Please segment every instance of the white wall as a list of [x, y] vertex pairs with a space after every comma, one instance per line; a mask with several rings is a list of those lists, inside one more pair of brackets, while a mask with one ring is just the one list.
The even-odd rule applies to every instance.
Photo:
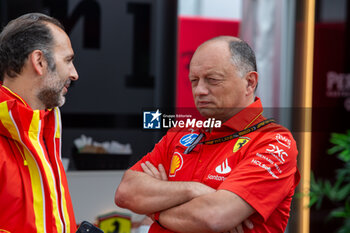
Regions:
[[94, 222], [97, 216], [103, 215], [115, 211], [128, 214], [133, 215], [131, 211], [117, 207], [114, 203], [114, 197], [116, 189], [120, 183], [122, 177], [125, 171], [67, 171], [67, 178], [74, 210], [77, 223], [80, 223], [85, 220], [90, 222]]
[[231, 19], [240, 20], [242, 15], [242, 0], [179, 0], [179, 5], [178, 14], [188, 16], [202, 16], [214, 18], [218, 18]]

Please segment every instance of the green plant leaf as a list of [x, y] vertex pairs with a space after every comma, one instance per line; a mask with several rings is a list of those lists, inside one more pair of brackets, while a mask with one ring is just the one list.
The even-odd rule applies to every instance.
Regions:
[[343, 226], [336, 232], [339, 233], [349, 233], [350, 231], [350, 226]]
[[335, 146], [327, 150], [327, 153], [331, 155], [334, 154], [339, 151], [343, 150], [343, 147], [341, 146]]
[[342, 201], [346, 199], [348, 196], [349, 198], [350, 192], [350, 183], [349, 183], [338, 190], [336, 197], [337, 200], [335, 201]]
[[329, 180], [325, 180], [324, 182], [324, 186], [323, 190], [324, 194], [330, 198], [332, 200], [334, 200], [336, 195], [336, 193], [333, 189], [331, 184]]
[[336, 175], [337, 179], [334, 185], [334, 188], [337, 190], [339, 190], [344, 181], [344, 176], [346, 175], [337, 171], [337, 177]]
[[330, 142], [336, 145], [345, 146], [346, 148], [348, 141], [348, 139], [346, 135], [342, 134], [333, 133], [332, 135], [331, 133], [331, 137]]
[[[317, 196], [312, 196], [311, 198], [310, 196], [309, 207], [310, 207], [314, 205], [319, 199]], [[322, 203], [319, 205], [320, 206]]]
[[310, 192], [311, 194], [315, 194], [321, 192], [322, 192], [323, 188], [323, 181], [322, 179], [316, 180], [314, 175], [315, 174], [311, 173], [310, 180]]
[[346, 218], [347, 216], [346, 212], [345, 212], [343, 207], [339, 208], [338, 208], [332, 211], [331, 210], [330, 217], [333, 218]]
[[316, 179], [313, 173], [311, 174], [310, 185], [310, 206], [315, 205], [316, 209], [320, 208], [324, 199], [327, 198], [334, 203], [340, 204], [341, 207], [333, 209], [329, 214], [328, 218], [339, 218], [343, 219], [343, 225], [338, 229], [337, 233], [350, 233], [350, 128], [345, 134], [339, 133], [332, 133], [330, 138], [330, 142], [334, 145], [326, 152], [331, 155], [335, 155], [340, 160], [344, 162], [344, 166], [341, 168], [336, 170], [336, 179], [333, 186], [329, 179], [324, 180], [320, 179]]
[[337, 168], [336, 175], [337, 179], [342, 179], [344, 183], [345, 182], [349, 182], [350, 180], [350, 163], [348, 164], [346, 164], [344, 168], [338, 169]]
[[350, 150], [346, 150], [348, 149], [344, 150], [338, 155], [338, 158], [345, 162], [350, 161]]
[[[345, 202], [345, 211], [349, 213], [350, 213], [350, 197], [348, 196]], [[350, 219], [349, 220], [350, 222]]]
[[320, 209], [323, 201], [323, 197], [325, 196], [322, 195], [320, 196], [317, 197], [316, 207], [315, 205], [316, 209]]

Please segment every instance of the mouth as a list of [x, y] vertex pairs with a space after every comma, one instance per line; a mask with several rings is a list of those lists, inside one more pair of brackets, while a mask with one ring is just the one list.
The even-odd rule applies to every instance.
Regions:
[[71, 82], [70, 81], [69, 79], [65, 84], [63, 88], [64, 92], [67, 93], [68, 92], [68, 88], [69, 88]]
[[212, 104], [211, 103], [210, 101], [197, 101], [197, 105], [196, 103], [197, 108], [203, 108], [208, 107]]
[[64, 87], [66, 87], [68, 89], [71, 83], [71, 81], [69, 80], [65, 83]]

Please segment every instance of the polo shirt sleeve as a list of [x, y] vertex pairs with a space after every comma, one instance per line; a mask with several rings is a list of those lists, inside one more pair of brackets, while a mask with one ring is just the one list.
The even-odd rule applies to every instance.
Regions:
[[170, 144], [175, 133], [171, 131], [173, 130], [169, 130], [166, 135], [161, 138], [159, 142], [155, 145], [152, 151], [147, 154], [140, 160], [134, 165], [130, 168], [131, 170], [144, 172], [141, 166], [141, 163], [145, 163], [147, 161], [151, 162], [157, 168], [159, 164], [161, 164], [165, 167], [166, 171], [170, 170], [167, 167], [167, 160], [168, 160], [167, 156], [168, 152], [168, 148], [170, 147]]
[[[224, 182], [220, 185], [218, 189], [222, 189], [230, 191], [238, 195], [253, 207], [263, 218], [266, 221], [272, 213], [278, 206], [290, 193], [296, 186], [299, 181], [296, 158], [298, 153], [294, 139], [289, 132], [277, 133], [263, 133], [254, 139], [255, 143], [248, 147], [241, 160]], [[277, 136], [281, 139], [277, 140]]]

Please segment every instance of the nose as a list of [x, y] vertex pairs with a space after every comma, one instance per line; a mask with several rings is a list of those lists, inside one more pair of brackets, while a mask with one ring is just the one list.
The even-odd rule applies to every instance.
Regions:
[[77, 81], [79, 77], [79, 76], [74, 65], [73, 66], [71, 72], [70, 79], [73, 81]]
[[193, 91], [195, 96], [197, 96], [208, 95], [209, 92], [206, 84], [204, 80], [203, 79], [199, 79], [199, 80], [196, 86], [195, 86]]

